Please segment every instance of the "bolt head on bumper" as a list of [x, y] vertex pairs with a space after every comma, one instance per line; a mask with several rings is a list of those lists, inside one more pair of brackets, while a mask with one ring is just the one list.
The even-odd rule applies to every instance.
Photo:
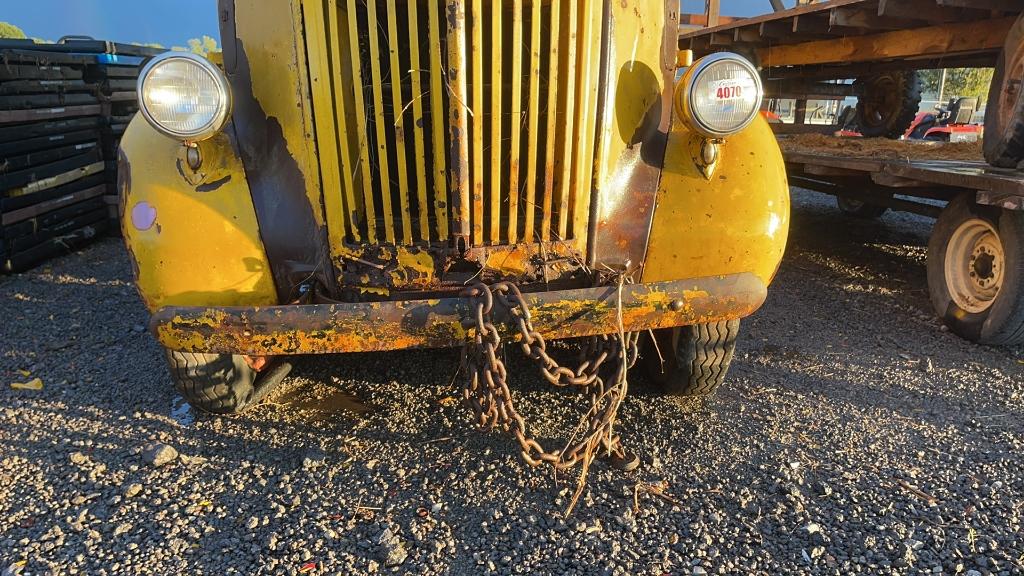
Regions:
[[[471, 313], [469, 299], [454, 297], [436, 299], [256, 307], [163, 307], [151, 319], [151, 328], [159, 343], [170, 349], [194, 352], [239, 354], [261, 356], [379, 351], [412, 348], [461, 346], [469, 334], [461, 322]], [[698, 324], [744, 317], [758, 309], [766, 298], [766, 285], [752, 273], [631, 285], [611, 286], [523, 294], [532, 313], [534, 326], [546, 340], [618, 332], [620, 306], [622, 330], [632, 331]], [[493, 317], [503, 337], [515, 340], [517, 335], [506, 322], [510, 313], [495, 302]]]

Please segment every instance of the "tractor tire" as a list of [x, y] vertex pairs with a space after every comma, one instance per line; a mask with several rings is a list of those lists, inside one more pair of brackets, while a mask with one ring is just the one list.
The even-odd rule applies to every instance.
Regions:
[[1024, 212], [975, 204], [972, 193], [965, 193], [949, 203], [939, 215], [930, 237], [927, 259], [927, 275], [929, 292], [935, 311], [952, 332], [966, 339], [983, 344], [1010, 346], [1024, 344]]
[[732, 359], [740, 326], [739, 319], [697, 325], [653, 330], [654, 342], [647, 335], [642, 358], [643, 368], [648, 379], [664, 393], [674, 396], [706, 396], [712, 394], [724, 381]]
[[856, 124], [863, 137], [884, 137], [894, 139], [902, 137], [914, 120], [918, 112], [921, 99], [921, 84], [916, 70], [903, 72], [885, 72], [864, 78], [860, 78], [855, 81], [860, 90], [856, 110]]
[[983, 144], [984, 156], [988, 163], [994, 166], [1008, 168], [1021, 168], [1024, 161], [1024, 83], [1024, 16], [1021, 16], [1010, 30], [996, 65], [990, 86], [986, 111]]
[[175, 388], [190, 405], [201, 411], [216, 414], [237, 414], [256, 404], [281, 382], [292, 367], [288, 362], [279, 363], [258, 374], [240, 355], [196, 353], [166, 350], [166, 357]]
[[875, 219], [880, 217], [888, 211], [888, 207], [874, 204], [841, 196], [836, 196], [836, 205], [843, 214], [857, 218], [868, 219]]

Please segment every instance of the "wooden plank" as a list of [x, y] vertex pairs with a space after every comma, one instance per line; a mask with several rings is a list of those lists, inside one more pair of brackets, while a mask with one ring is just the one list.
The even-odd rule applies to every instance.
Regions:
[[816, 41], [790, 45], [771, 46], [757, 50], [760, 62], [768, 66], [791, 66], [837, 62], [860, 62], [910, 57], [1001, 50], [1005, 38], [1016, 17], [1007, 17], [996, 19], [950, 24], [876, 34]]
[[841, 128], [834, 125], [814, 124], [772, 123], [770, 125], [774, 133], [783, 135], [794, 134], [805, 134], [809, 133], [816, 134], [832, 134]]
[[853, 7], [842, 7], [831, 9], [829, 17], [830, 25], [871, 29], [876, 31], [909, 29], [926, 25], [926, 22], [920, 20], [887, 16], [880, 16], [873, 12]]
[[957, 8], [966, 8], [997, 11], [1011, 13], [1020, 13], [1023, 7], [1020, 0], [937, 0], [938, 6]]
[[[794, 16], [816, 12], [826, 12], [831, 8], [848, 5], [863, 4], [866, 0], [831, 0], [833, 1], [801, 6], [780, 12], [775, 12], [736, 21], [682, 35], [680, 39], [686, 39], [699, 37], [711, 32], [721, 32], [735, 28], [773, 21], [779, 22], [785, 20], [787, 25], [791, 25], [787, 20]], [[868, 5], [874, 6], [873, 0], [867, 0]]]
[[914, 161], [909, 163], [891, 162], [886, 165], [883, 170], [892, 175], [945, 185], [978, 190], [986, 190], [1007, 194], [1024, 195], [1024, 175], [1014, 170], [1005, 170], [993, 169], [983, 162], [945, 161]]
[[709, 28], [718, 26], [720, 21], [720, 0], [706, 0], [706, 21]]
[[0, 111], [0, 124], [19, 122], [29, 122], [34, 121], [79, 116], [88, 116], [101, 114], [101, 106], [97, 104], [95, 105], [88, 105], [59, 107], [39, 109], [13, 110], [6, 110]]
[[845, 157], [828, 156], [815, 154], [788, 152], [784, 152], [784, 157], [786, 162], [791, 162], [800, 163], [808, 165], [816, 165], [829, 166], [869, 172], [876, 172], [881, 170], [885, 162], [875, 159], [867, 158]]
[[91, 198], [103, 195], [106, 189], [106, 185], [100, 185], [68, 194], [48, 201], [40, 202], [24, 208], [4, 213], [0, 221], [5, 226], [27, 219], [32, 218], [41, 214]]
[[905, 18], [921, 18], [933, 23], [945, 23], [963, 21], [964, 15], [960, 10], [953, 8], [938, 6], [935, 0], [879, 0], [877, 15]]
[[866, 173], [862, 170], [856, 170], [848, 168], [843, 168], [831, 166], [826, 166], [815, 164], [808, 164], [803, 166], [803, 172], [809, 174], [820, 176], [862, 176]]

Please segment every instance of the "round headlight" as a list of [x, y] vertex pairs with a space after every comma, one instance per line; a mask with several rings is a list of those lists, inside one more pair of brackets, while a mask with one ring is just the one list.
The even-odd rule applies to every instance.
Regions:
[[675, 99], [676, 113], [697, 132], [712, 138], [732, 135], [746, 127], [756, 116], [761, 104], [763, 93], [760, 77], [751, 63], [737, 54], [723, 52], [709, 55], [695, 62], [684, 74], [677, 85]]
[[222, 128], [230, 114], [231, 100], [227, 79], [217, 67], [201, 56], [183, 52], [167, 52], [155, 57], [144, 67], [139, 76], [137, 88], [140, 109], [146, 119], [159, 131], [169, 136], [186, 141], [199, 141], [210, 137]]

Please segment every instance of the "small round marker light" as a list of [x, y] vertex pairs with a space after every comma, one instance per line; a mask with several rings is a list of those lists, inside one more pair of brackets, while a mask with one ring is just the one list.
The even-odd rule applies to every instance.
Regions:
[[188, 142], [196, 142], [209, 138], [222, 129], [229, 116], [231, 107], [231, 94], [227, 80], [219, 68], [201, 56], [184, 52], [166, 52], [155, 57], [146, 64], [139, 76], [137, 89], [141, 112], [154, 128], [168, 136]]
[[677, 115], [693, 129], [699, 133], [710, 138], [722, 138], [736, 133], [748, 126], [757, 114], [761, 104], [763, 93], [760, 77], [753, 65], [743, 57], [733, 53], [724, 52], [712, 54], [700, 59], [687, 69], [676, 85], [675, 108]]

